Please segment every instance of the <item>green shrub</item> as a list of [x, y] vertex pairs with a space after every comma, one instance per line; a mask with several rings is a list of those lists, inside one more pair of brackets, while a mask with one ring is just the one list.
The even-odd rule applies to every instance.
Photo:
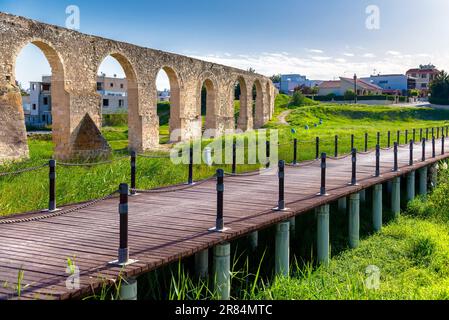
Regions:
[[355, 92], [352, 90], [347, 90], [344, 94], [344, 100], [348, 100], [347, 101], [351, 100], [355, 100], [356, 96]]
[[449, 105], [449, 99], [445, 99], [433, 97], [430, 97], [429, 100], [430, 103], [440, 105]]
[[301, 106], [305, 104], [305, 97], [300, 91], [296, 91], [293, 95], [290, 105], [291, 106]]
[[109, 114], [103, 115], [103, 126], [126, 126], [128, 123], [128, 114], [126, 113], [122, 113], [124, 114]]

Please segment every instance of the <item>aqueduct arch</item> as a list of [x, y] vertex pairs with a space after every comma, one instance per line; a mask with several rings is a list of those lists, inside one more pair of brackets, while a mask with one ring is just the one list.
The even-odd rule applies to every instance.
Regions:
[[[207, 128], [214, 128], [216, 136], [235, 128], [232, 106], [234, 97], [229, 94], [230, 84], [238, 80], [247, 91], [241, 98], [244, 106], [239, 121], [239, 128], [246, 130], [262, 126], [272, 117], [274, 88], [269, 78], [254, 73], [187, 57], [84, 34], [74, 31], [7, 14], [0, 12], [0, 161], [20, 159], [28, 157], [28, 150], [20, 90], [16, 84], [14, 70], [16, 56], [27, 43], [35, 43], [44, 53], [52, 67], [53, 135], [55, 146], [55, 155], [56, 159], [82, 158], [103, 156], [109, 152], [109, 147], [99, 131], [101, 127], [101, 108], [96, 90], [96, 79], [99, 66], [106, 56], [112, 55], [122, 65], [128, 80], [130, 149], [140, 152], [159, 148], [159, 120], [157, 115], [155, 82], [157, 73], [162, 67], [169, 77], [172, 92], [170, 130], [180, 129], [179, 139], [184, 140], [201, 137], [201, 114], [199, 109], [201, 98], [201, 87], [204, 82], [211, 92], [210, 101], [210, 113], [207, 124]], [[258, 88], [257, 111], [254, 120], [251, 113], [252, 99], [251, 89], [254, 82]], [[92, 134], [96, 135], [95, 139], [89, 139]]]

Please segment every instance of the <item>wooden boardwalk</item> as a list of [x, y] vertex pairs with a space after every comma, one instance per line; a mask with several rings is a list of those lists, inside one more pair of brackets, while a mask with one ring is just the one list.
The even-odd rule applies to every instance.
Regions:
[[[186, 257], [225, 241], [229, 241], [305, 212], [338, 199], [449, 157], [449, 152], [441, 156], [441, 140], [436, 143], [437, 157], [432, 159], [431, 141], [427, 142], [426, 162], [421, 161], [421, 145], [414, 145], [414, 166], [409, 166], [409, 146], [400, 146], [398, 154], [400, 172], [392, 172], [393, 162], [393, 149], [381, 152], [381, 177], [373, 177], [375, 169], [375, 153], [359, 154], [357, 160], [358, 186], [348, 186], [351, 176], [351, 157], [335, 160], [328, 159], [327, 174], [327, 191], [330, 196], [317, 196], [320, 186], [320, 162], [312, 162], [286, 168], [285, 194], [288, 211], [275, 213], [271, 209], [277, 205], [278, 191], [278, 179], [275, 168], [271, 174], [225, 177], [224, 211], [225, 225], [230, 229], [224, 233], [208, 232], [209, 228], [215, 226], [216, 212], [216, 182], [211, 180], [188, 189], [165, 193], [141, 194], [130, 198], [129, 209], [129, 236], [130, 258], [139, 261], [122, 270], [107, 263], [117, 258], [119, 231], [118, 201], [116, 197], [99, 202], [84, 209], [67, 214], [39, 221], [0, 225], [0, 299], [14, 298], [16, 284], [19, 270], [23, 270], [22, 299], [62, 299], [77, 298], [88, 295], [103, 285], [104, 281], [116, 280], [120, 272], [126, 277], [133, 277]], [[68, 290], [66, 286], [67, 274], [67, 258], [73, 258], [80, 271], [80, 290]], [[10, 218], [32, 217], [43, 213], [31, 213]]]

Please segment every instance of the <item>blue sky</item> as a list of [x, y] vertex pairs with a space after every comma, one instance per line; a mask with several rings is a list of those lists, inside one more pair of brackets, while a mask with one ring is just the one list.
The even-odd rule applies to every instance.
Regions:
[[[363, 76], [373, 72], [390, 73], [402, 73], [418, 64], [431, 62], [441, 69], [449, 69], [449, 25], [446, 17], [449, 7], [449, 1], [445, 0], [285, 0], [180, 0], [148, 1], [132, 0], [128, 1], [80, 0], [0, 0], [0, 10], [64, 27], [66, 18], [65, 10], [68, 5], [77, 5], [81, 12], [81, 32], [124, 41], [148, 47], [174, 52], [246, 69], [251, 67], [266, 75], [291, 72], [304, 74], [313, 79], [332, 79], [339, 76], [351, 75], [355, 72]], [[20, 64], [17, 71], [19, 81], [27, 81], [42, 72], [44, 63], [34, 66], [38, 60], [36, 50], [28, 49], [19, 58]], [[365, 25], [368, 15], [365, 11], [368, 5], [376, 5], [380, 11], [380, 29], [370, 31]], [[109, 74], [121, 72], [109, 61], [100, 69]], [[160, 86], [164, 86], [166, 80], [160, 80]]]

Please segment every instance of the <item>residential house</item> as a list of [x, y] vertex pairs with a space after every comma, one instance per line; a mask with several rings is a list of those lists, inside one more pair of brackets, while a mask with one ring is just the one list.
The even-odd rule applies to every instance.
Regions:
[[401, 95], [406, 96], [409, 90], [416, 88], [416, 78], [407, 75], [399, 74], [390, 74], [382, 75], [374, 75], [364, 78], [360, 79], [364, 81], [378, 86], [383, 89], [382, 93], [385, 94], [397, 95]]
[[[338, 96], [343, 96], [346, 92], [350, 90], [354, 91], [354, 79], [348, 78], [340, 77], [340, 80], [326, 81], [322, 82], [319, 86], [319, 91], [318, 95], [325, 96], [331, 94]], [[358, 95], [377, 95], [382, 94], [383, 89], [376, 85], [365, 81], [361, 79], [357, 79], [357, 85], [356, 89]]]
[[430, 91], [430, 84], [440, 72], [434, 65], [428, 64], [430, 65], [421, 65], [417, 68], [411, 69], [406, 72], [406, 75], [416, 79], [416, 89], [420, 90], [423, 96], [427, 96]]

